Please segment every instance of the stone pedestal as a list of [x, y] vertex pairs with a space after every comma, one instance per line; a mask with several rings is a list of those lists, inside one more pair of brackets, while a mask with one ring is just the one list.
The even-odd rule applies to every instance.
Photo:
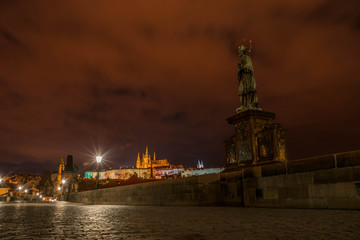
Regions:
[[229, 168], [243, 166], [268, 164], [269, 163], [278, 162], [287, 160], [286, 145], [285, 129], [279, 124], [272, 122], [275, 117], [274, 113], [257, 110], [246, 110], [235, 115], [227, 119], [228, 123], [234, 126], [235, 135], [225, 142], [226, 162], [226, 167]]

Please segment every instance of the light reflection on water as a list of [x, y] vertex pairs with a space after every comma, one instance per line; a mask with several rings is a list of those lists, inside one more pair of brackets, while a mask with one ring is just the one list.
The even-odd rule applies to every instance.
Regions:
[[55, 203], [0, 203], [0, 239], [48, 239], [52, 238], [59, 239], [137, 239], [217, 239], [221, 238], [232, 239], [257, 239], [261, 238], [270, 239], [278, 238], [287, 239], [316, 239], [320, 236], [324, 239], [332, 239], [338, 237], [342, 239], [353, 239], [360, 235], [360, 224], [359, 211], [323, 210], [289, 209], [259, 209], [212, 207], [174, 207], [99, 205], [87, 205], [62, 202]]

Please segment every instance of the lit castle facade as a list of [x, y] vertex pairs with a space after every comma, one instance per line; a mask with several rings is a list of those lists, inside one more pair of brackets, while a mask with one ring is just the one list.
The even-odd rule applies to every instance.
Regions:
[[142, 158], [140, 158], [140, 153], [138, 153], [138, 155], [136, 163], [136, 168], [156, 168], [161, 167], [163, 168], [170, 167], [170, 164], [167, 159], [164, 159], [156, 160], [156, 155], [154, 151], [154, 156], [152, 160], [151, 157], [151, 156], [148, 151], [148, 147], [146, 145], [146, 150], [145, 154], [142, 154]]

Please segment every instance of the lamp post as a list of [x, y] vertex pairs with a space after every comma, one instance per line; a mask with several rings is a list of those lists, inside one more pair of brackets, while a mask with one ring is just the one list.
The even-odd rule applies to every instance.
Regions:
[[58, 195], [57, 196], [59, 199], [60, 201], [61, 193], [61, 188], [59, 185], [57, 189], [58, 191]]
[[21, 195], [22, 186], [20, 186], [18, 187], [19, 193], [19, 197], [21, 197], [22, 193]]
[[96, 189], [99, 189], [99, 179], [100, 165], [102, 160], [102, 156], [96, 156], [97, 168], [97, 176], [96, 185]]
[[[60, 191], [59, 194], [62, 195], [64, 195], [64, 190], [66, 190], [65, 185], [66, 181], [64, 178], [61, 180], [61, 184], [59, 188], [57, 189]], [[65, 197], [61, 198], [61, 196], [59, 198], [59, 200], [65, 200], [63, 198]]]

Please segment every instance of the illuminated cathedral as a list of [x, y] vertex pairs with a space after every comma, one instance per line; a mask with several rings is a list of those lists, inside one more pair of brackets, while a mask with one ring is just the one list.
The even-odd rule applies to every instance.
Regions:
[[170, 164], [167, 159], [162, 159], [158, 160], [157, 161], [155, 152], [154, 151], [153, 159], [151, 159], [151, 156], [148, 151], [148, 146], [146, 146], [146, 150], [145, 154], [142, 154], [142, 158], [140, 158], [140, 153], [138, 153], [138, 155], [136, 163], [136, 168], [149, 168], [166, 167], [170, 167]]

